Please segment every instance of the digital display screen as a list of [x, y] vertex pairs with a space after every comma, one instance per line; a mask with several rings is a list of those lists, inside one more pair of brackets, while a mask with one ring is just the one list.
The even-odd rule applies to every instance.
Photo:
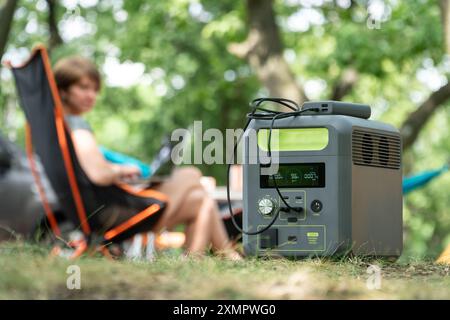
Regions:
[[280, 188], [321, 188], [325, 187], [325, 163], [304, 163], [300, 164], [294, 163], [296, 164], [279, 164], [279, 172], [272, 176], [270, 175], [264, 175], [260, 174], [260, 188], [275, 188], [274, 179], [276, 180], [276, 186]]

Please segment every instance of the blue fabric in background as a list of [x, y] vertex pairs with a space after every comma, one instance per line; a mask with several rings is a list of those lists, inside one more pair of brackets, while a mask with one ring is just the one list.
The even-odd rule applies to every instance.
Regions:
[[447, 171], [449, 169], [448, 165], [446, 165], [439, 169], [425, 171], [416, 175], [415, 175], [408, 177], [403, 178], [403, 194], [406, 194], [421, 187], [425, 185], [433, 179], [439, 176], [443, 173]]
[[101, 146], [100, 145], [100, 150], [105, 158], [107, 160], [113, 163], [127, 165], [134, 165], [138, 167], [140, 169], [141, 173], [141, 177], [145, 179], [149, 178], [153, 174], [149, 165], [139, 160], [129, 156], [108, 149]]

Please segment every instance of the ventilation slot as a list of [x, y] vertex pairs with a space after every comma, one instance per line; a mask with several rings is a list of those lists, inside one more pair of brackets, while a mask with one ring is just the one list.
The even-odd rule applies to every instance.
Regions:
[[401, 164], [401, 144], [400, 137], [388, 134], [375, 133], [359, 130], [354, 130], [352, 134], [352, 159], [354, 164], [358, 165], [378, 167], [393, 169], [399, 169]]

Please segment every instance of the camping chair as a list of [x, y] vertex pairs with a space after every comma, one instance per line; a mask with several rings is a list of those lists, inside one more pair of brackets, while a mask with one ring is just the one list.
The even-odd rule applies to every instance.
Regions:
[[28, 157], [50, 227], [53, 232], [57, 237], [61, 237], [61, 231], [59, 225], [60, 220], [54, 214], [46, 198], [34, 160], [34, 152], [38, 155], [41, 161], [60, 203], [65, 219], [71, 221], [75, 227], [81, 228], [85, 241], [79, 241], [73, 244], [75, 251], [71, 257], [75, 258], [84, 252], [93, 245], [100, 245], [103, 250], [108, 243], [118, 243], [137, 234], [150, 231], [164, 210], [168, 200], [165, 195], [155, 190], [148, 189], [137, 192], [129, 185], [98, 186], [92, 183], [82, 169], [76, 156], [69, 129], [64, 120], [62, 105], [45, 47], [40, 46], [35, 48], [30, 58], [22, 67], [11, 67], [16, 83], [19, 99], [27, 120], [26, 129], [26, 147]]

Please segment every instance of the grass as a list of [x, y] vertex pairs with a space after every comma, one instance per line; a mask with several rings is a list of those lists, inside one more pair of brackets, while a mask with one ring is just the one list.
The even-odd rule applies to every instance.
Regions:
[[[184, 259], [176, 254], [162, 254], [153, 262], [110, 261], [100, 257], [87, 257], [74, 261], [69, 261], [62, 258], [49, 257], [49, 248], [22, 242], [8, 242], [0, 244], [0, 299], [450, 299], [450, 267], [423, 261], [413, 261], [401, 263], [390, 263], [378, 260], [368, 261], [359, 258], [290, 260], [286, 259], [261, 259], [249, 258], [241, 262], [225, 261], [216, 257], [207, 257], [200, 259]], [[67, 274], [67, 266], [77, 264], [81, 271], [81, 290], [68, 290], [66, 286]], [[369, 276], [367, 269], [370, 264], [377, 264], [381, 269], [381, 288], [377, 290], [369, 290], [366, 284]]]

